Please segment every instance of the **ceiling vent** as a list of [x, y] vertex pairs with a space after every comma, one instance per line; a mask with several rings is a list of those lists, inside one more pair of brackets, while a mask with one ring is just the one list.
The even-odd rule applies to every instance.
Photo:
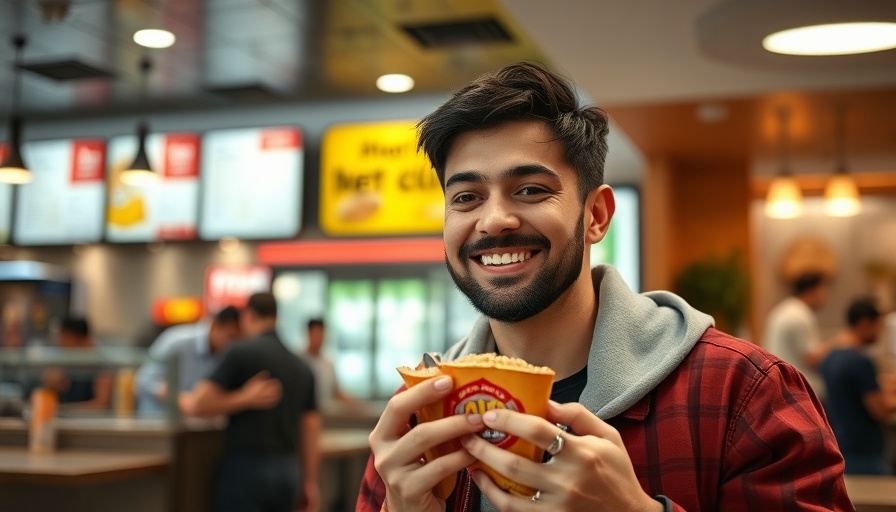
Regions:
[[115, 75], [111, 72], [75, 59], [67, 59], [63, 60], [31, 63], [23, 63], [20, 68], [57, 81], [64, 81], [99, 78], [109, 78]]
[[422, 24], [408, 24], [400, 27], [424, 48], [431, 49], [446, 48], [464, 45], [477, 45], [512, 42], [513, 40], [509, 33], [496, 18], [483, 18], [472, 20]]
[[284, 96], [273, 89], [260, 83], [247, 83], [249, 84], [211, 86], [207, 86], [206, 90], [211, 93], [223, 97], [236, 103], [265, 103], [273, 101], [282, 101]]

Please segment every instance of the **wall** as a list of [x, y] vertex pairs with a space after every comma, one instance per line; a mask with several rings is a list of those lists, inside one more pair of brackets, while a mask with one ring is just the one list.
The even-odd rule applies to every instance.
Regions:
[[[0, 259], [31, 260], [53, 263], [68, 268], [78, 280], [86, 285], [88, 316], [98, 336], [113, 343], [130, 344], [146, 342], [153, 333], [149, 312], [152, 301], [159, 296], [202, 295], [205, 269], [208, 265], [223, 263], [247, 263], [253, 261], [255, 244], [244, 242], [236, 252], [224, 253], [215, 242], [166, 243], [160, 252], [152, 252], [146, 244], [132, 244], [21, 248], [0, 245]], [[318, 228], [319, 150], [322, 134], [331, 124], [396, 119], [418, 119], [433, 110], [447, 98], [440, 95], [382, 97], [378, 99], [267, 106], [221, 108], [190, 112], [152, 114], [147, 117], [152, 131], [201, 131], [211, 129], [288, 124], [297, 124], [303, 129], [305, 147], [303, 226], [298, 239], [314, 239], [323, 237]], [[108, 137], [135, 132], [134, 117], [117, 117], [29, 122], [25, 129], [25, 140], [35, 140], [74, 137]], [[641, 162], [627, 138], [614, 128], [609, 139], [610, 150], [606, 165], [608, 183], [636, 184], [640, 178]]]
[[[878, 296], [879, 303], [886, 311], [894, 308], [896, 281], [891, 280], [888, 289], [875, 286], [876, 281], [869, 278], [864, 269], [869, 262], [881, 262], [888, 266], [891, 272], [896, 272], [896, 199], [889, 195], [865, 195], [862, 199], [863, 210], [858, 216], [847, 218], [827, 217], [823, 211], [823, 199], [817, 196], [804, 198], [804, 214], [797, 219], [770, 219], [764, 215], [762, 209], [764, 201], [755, 199], [750, 206], [750, 216], [755, 244], [754, 280], [756, 291], [753, 304], [756, 312], [763, 320], [769, 309], [788, 294], [788, 287], [779, 277], [780, 258], [791, 244], [800, 237], [813, 237], [828, 247], [836, 257], [838, 271], [832, 280], [827, 304], [818, 312], [823, 337], [827, 339], [833, 336], [843, 327], [845, 311], [850, 301], [857, 296], [873, 294]], [[761, 342], [761, 330], [756, 338]]]

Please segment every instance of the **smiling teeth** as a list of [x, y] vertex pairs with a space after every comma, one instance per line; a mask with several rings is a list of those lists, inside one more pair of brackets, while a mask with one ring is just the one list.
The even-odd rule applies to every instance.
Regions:
[[501, 254], [481, 255], [481, 261], [483, 265], [505, 265], [507, 264], [525, 261], [531, 257], [531, 252], [522, 252], [518, 253], [507, 253]]

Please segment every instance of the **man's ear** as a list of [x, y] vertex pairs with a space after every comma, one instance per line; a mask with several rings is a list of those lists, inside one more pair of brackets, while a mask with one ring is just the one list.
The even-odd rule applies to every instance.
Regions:
[[602, 185], [588, 194], [585, 204], [586, 238], [586, 244], [593, 244], [601, 241], [605, 236], [608, 230], [616, 208], [615, 197], [611, 188], [609, 185]]

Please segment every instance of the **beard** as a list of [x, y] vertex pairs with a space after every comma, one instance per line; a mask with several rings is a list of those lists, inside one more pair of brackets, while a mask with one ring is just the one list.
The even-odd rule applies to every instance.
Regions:
[[518, 322], [529, 318], [543, 311], [557, 300], [578, 279], [584, 260], [584, 217], [581, 216], [571, 237], [560, 249], [559, 262], [555, 264], [545, 261], [528, 286], [514, 290], [510, 289], [521, 282], [523, 278], [519, 276], [497, 276], [488, 279], [488, 288], [474, 279], [470, 271], [472, 253], [485, 250], [518, 246], [533, 246], [541, 248], [542, 252], [549, 252], [551, 248], [550, 240], [541, 235], [521, 235], [513, 234], [500, 237], [487, 237], [461, 247], [459, 252], [460, 260], [459, 266], [467, 269], [463, 276], [453, 267], [446, 254], [446, 263], [449, 273], [456, 285], [468, 298], [477, 310], [489, 318], [508, 323]]

